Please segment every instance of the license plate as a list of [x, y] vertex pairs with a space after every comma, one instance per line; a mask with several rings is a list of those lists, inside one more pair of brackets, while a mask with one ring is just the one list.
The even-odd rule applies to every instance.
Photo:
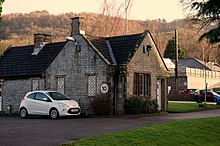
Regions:
[[71, 112], [78, 112], [78, 109], [71, 109]]

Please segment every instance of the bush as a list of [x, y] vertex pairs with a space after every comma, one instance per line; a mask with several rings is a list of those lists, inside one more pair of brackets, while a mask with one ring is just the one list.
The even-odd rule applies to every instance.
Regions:
[[142, 110], [142, 105], [143, 103], [141, 99], [136, 97], [132, 97], [134, 98], [125, 99], [124, 104], [124, 109], [127, 114], [141, 114]]
[[142, 113], [145, 114], [155, 113], [158, 112], [158, 107], [159, 107], [156, 100], [146, 99], [145, 99], [142, 105]]
[[128, 99], [125, 99], [124, 104], [124, 109], [126, 114], [147, 114], [154, 113], [158, 112], [158, 105], [156, 101], [157, 100], [152, 100], [147, 98], [137, 97], [132, 97]]
[[96, 115], [101, 116], [106, 116], [111, 114], [111, 101], [109, 97], [105, 96], [96, 96], [93, 100], [92, 98], [91, 104], [93, 111]]

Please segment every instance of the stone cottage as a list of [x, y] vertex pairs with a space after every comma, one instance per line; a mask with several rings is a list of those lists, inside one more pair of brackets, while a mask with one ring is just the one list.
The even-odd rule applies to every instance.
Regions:
[[57, 90], [78, 101], [85, 112], [91, 111], [90, 101], [100, 95], [106, 94], [110, 97], [112, 105], [112, 114], [123, 114], [123, 107], [124, 99], [133, 96], [145, 96], [151, 98], [156, 99], [159, 105], [160, 110], [167, 111], [167, 86], [168, 70], [150, 32], [146, 31], [142, 33], [121, 36], [109, 37], [94, 37], [87, 35], [83, 29], [83, 23], [84, 19], [80, 17], [76, 17], [72, 19], [72, 25], [71, 36], [67, 37], [66, 41], [53, 43], [50, 35], [42, 34], [34, 34], [34, 45], [14, 47], [9, 48], [0, 56], [0, 111], [13, 113], [18, 112], [19, 108], [20, 100], [28, 91], [37, 90]]

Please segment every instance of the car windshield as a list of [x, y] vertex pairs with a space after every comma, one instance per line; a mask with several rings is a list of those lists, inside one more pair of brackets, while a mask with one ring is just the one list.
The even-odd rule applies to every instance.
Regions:
[[48, 92], [49, 96], [54, 100], [72, 100], [70, 99], [61, 93], [57, 92]]

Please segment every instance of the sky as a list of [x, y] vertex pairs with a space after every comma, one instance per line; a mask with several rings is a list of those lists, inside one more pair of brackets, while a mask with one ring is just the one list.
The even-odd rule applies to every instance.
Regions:
[[[100, 13], [100, 10], [101, 4], [103, 0], [18, 0], [6, 0], [3, 4], [3, 10], [2, 14], [17, 13], [28, 13], [33, 11], [42, 10], [46, 10], [51, 14], [60, 14], [70, 12], [78, 13], [83, 12], [89, 12]], [[185, 17], [185, 15], [179, 2], [179, 0], [133, 0], [133, 2], [129, 15], [128, 19], [144, 20], [151, 19], [149, 20], [156, 19], [164, 19], [169, 22], [175, 19], [180, 19]], [[126, 0], [116, 0], [117, 3], [119, 3], [123, 4]]]

